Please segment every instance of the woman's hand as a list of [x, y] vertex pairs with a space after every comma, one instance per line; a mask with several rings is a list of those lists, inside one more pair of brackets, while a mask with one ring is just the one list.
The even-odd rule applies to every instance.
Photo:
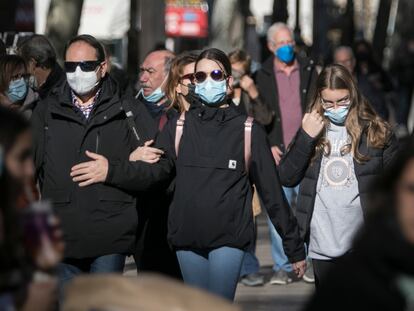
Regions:
[[302, 123], [302, 127], [305, 132], [310, 136], [315, 139], [322, 131], [324, 127], [324, 123], [323, 118], [316, 110], [314, 110], [310, 113], [306, 113], [303, 118]]
[[165, 153], [161, 150], [156, 148], [150, 147], [154, 142], [155, 141], [151, 140], [146, 142], [145, 142], [144, 146], [140, 147], [139, 147], [130, 154], [129, 160], [132, 161], [141, 161], [152, 164], [156, 163], [160, 160], [161, 156]]
[[257, 98], [259, 94], [256, 87], [254, 82], [252, 78], [247, 75], [244, 75], [240, 80], [240, 87], [249, 94], [250, 98], [255, 99]]
[[301, 260], [303, 261], [296, 262], [292, 264], [293, 269], [296, 274], [299, 277], [297, 278], [302, 278], [306, 270], [306, 262], [305, 260]]

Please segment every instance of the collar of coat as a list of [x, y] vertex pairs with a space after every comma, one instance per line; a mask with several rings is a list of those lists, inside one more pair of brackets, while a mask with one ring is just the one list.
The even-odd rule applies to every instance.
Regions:
[[194, 114], [199, 120], [204, 121], [210, 121], [215, 120], [219, 123], [223, 123], [231, 120], [241, 115], [240, 111], [236, 107], [231, 98], [226, 96], [225, 100], [229, 107], [223, 108], [215, 107], [211, 107], [200, 102], [193, 102], [190, 107], [190, 113]]
[[[87, 122], [99, 123], [106, 122], [121, 113], [124, 113], [122, 107], [121, 98], [118, 86], [114, 80], [108, 75], [102, 79], [100, 95], [90, 116]], [[53, 91], [53, 93], [49, 99], [51, 113], [57, 114], [81, 123], [85, 122], [84, 121], [72, 102], [71, 90], [67, 82]]]
[[[315, 64], [314, 60], [297, 55], [296, 59], [299, 65], [300, 71], [302, 71], [306, 69], [310, 71], [315, 65]], [[265, 61], [262, 66], [262, 70], [267, 73], [271, 75], [273, 74], [274, 76], [274, 56], [269, 56]]]

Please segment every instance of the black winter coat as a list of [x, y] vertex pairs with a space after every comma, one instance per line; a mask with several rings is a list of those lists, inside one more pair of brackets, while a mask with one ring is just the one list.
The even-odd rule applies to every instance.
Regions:
[[143, 105], [134, 105], [133, 98], [121, 98], [116, 84], [109, 77], [103, 80], [100, 94], [88, 120], [83, 115], [72, 103], [69, 86], [65, 84], [59, 88], [49, 97], [38, 105], [33, 114], [32, 121], [34, 130], [36, 171], [40, 181], [43, 198], [53, 200], [55, 211], [61, 220], [66, 248], [65, 258], [89, 258], [114, 253], [129, 253], [134, 246], [137, 222], [136, 197], [119, 187], [101, 183], [82, 188], [72, 181], [70, 174], [71, 168], [76, 164], [90, 160], [84, 152], [87, 150], [103, 155], [111, 162], [128, 162], [129, 154], [139, 145], [128, 126], [121, 102], [128, 102], [134, 113], [134, 119], [142, 144], [155, 136], [156, 127]]
[[52, 69], [49, 75], [44, 83], [36, 90], [39, 95], [40, 99], [44, 99], [51, 94], [54, 89], [60, 86], [66, 81], [66, 77], [65, 73], [62, 69], [59, 64], [56, 63]]
[[[300, 229], [301, 236], [306, 242], [309, 238], [309, 230], [315, 202], [317, 183], [321, 166], [322, 154], [313, 159], [317, 140], [312, 138], [301, 128], [300, 128], [288, 149], [287, 153], [283, 156], [279, 166], [279, 172], [282, 185], [288, 187], [294, 187], [300, 184], [300, 188], [297, 203], [296, 215]], [[369, 156], [368, 162], [360, 163], [354, 160], [354, 167], [357, 180], [362, 208], [365, 209], [367, 205], [369, 188], [371, 184], [383, 171], [383, 169], [389, 165], [398, 150], [398, 144], [395, 137], [391, 136], [388, 143], [384, 149], [372, 148], [367, 146], [367, 137], [364, 132], [360, 141], [359, 150], [361, 154]]]
[[[177, 249], [211, 249], [227, 246], [247, 250], [254, 236], [254, 227], [252, 209], [252, 190], [249, 177], [255, 185], [272, 222], [282, 237], [286, 254], [292, 263], [305, 258], [303, 242], [300, 237], [296, 221], [282, 191], [276, 166], [273, 159], [264, 129], [255, 122], [252, 129], [252, 155], [249, 176], [246, 172], [244, 156], [244, 124], [246, 117], [235, 108], [230, 100], [230, 107], [221, 109], [192, 104], [190, 111], [186, 115], [186, 119], [180, 144], [178, 159], [175, 153], [176, 118], [169, 122], [159, 138], [158, 146], [166, 152], [166, 156], [158, 164], [152, 165], [138, 162], [120, 165], [112, 165], [106, 182], [123, 187], [130, 186], [132, 190], [141, 190], [142, 181], [154, 181], [165, 178], [176, 171], [176, 185], [173, 201], [170, 207], [168, 237], [171, 244]], [[126, 184], [124, 176], [129, 176], [130, 180]]]
[[[283, 133], [281, 115], [279, 104], [279, 99], [274, 70], [274, 58], [272, 55], [264, 62], [262, 68], [256, 73], [256, 83], [262, 102], [266, 104], [274, 114], [273, 120], [266, 128], [271, 146], [278, 146], [283, 152], [286, 148], [283, 141]], [[302, 110], [303, 114], [305, 113], [309, 101], [313, 95], [314, 90], [316, 86], [317, 74], [314, 61], [306, 58], [299, 57], [297, 58], [300, 69], [300, 90]]]
[[402, 233], [395, 215], [381, 213], [369, 219], [354, 244], [353, 251], [343, 256], [327, 275], [326, 279], [309, 302], [305, 310], [310, 311], [326, 311], [330, 310], [345, 311], [351, 310], [360, 311], [370, 310], [391, 311], [397, 311], [412, 310], [413, 303], [408, 301], [408, 295], [412, 294], [412, 287], [407, 286], [407, 290], [403, 290], [401, 281], [403, 277], [414, 279], [414, 245], [408, 241]]

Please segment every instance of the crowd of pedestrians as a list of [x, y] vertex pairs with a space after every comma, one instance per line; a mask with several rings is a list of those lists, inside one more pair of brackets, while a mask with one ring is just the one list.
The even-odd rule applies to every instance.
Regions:
[[[109, 50], [91, 35], [78, 35], [66, 43], [63, 68], [59, 64], [53, 47], [45, 36], [33, 35], [19, 45], [15, 54], [0, 56], [0, 310], [54, 310], [65, 303], [65, 289], [82, 274], [123, 273], [127, 256], [134, 256], [138, 273], [156, 272], [232, 301], [239, 282], [247, 286], [261, 286], [265, 283], [255, 251], [257, 234], [256, 216], [262, 211], [267, 219], [274, 265], [270, 284], [286, 285], [299, 278], [316, 285], [316, 293], [307, 306], [308, 310], [350, 310], [358, 300], [368, 309], [404, 310], [412, 301], [414, 233], [413, 146], [398, 139], [402, 128], [406, 131], [412, 88], [409, 72], [402, 60], [393, 65], [396, 71], [405, 70], [396, 82], [375, 60], [370, 43], [358, 40], [354, 46], [338, 46], [333, 53], [333, 63], [320, 66], [302, 53], [296, 53], [294, 34], [286, 24], [276, 22], [267, 31], [267, 47], [271, 54], [257, 70], [245, 51], [239, 49], [228, 53], [212, 48], [176, 54], [166, 49], [154, 50], [147, 54], [140, 66], [137, 90], [122, 70], [111, 65]], [[400, 104], [396, 93], [401, 94], [401, 110], [394, 108]], [[394, 119], [398, 125], [398, 132], [389, 122]], [[412, 42], [405, 49], [411, 54], [413, 49]]]

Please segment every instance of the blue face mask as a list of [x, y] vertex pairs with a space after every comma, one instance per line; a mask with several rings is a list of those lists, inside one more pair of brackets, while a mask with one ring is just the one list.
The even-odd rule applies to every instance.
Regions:
[[333, 123], [341, 125], [344, 124], [347, 117], [349, 111], [349, 107], [340, 107], [340, 108], [333, 110], [325, 110], [324, 115], [330, 119]]
[[6, 93], [6, 94], [12, 103], [22, 100], [26, 97], [28, 90], [28, 86], [25, 79], [24, 78], [20, 78], [20, 79], [10, 82], [9, 87]]
[[227, 82], [225, 79], [221, 81], [215, 81], [208, 77], [204, 82], [197, 84], [196, 83], [195, 92], [207, 105], [215, 106], [214, 105], [222, 101], [226, 95], [227, 91]]
[[141, 92], [144, 99], [149, 102], [154, 103], [155, 103], [159, 101], [165, 96], [165, 92], [162, 91], [160, 86], [154, 92], [147, 96], [145, 96], [143, 91], [141, 88]]
[[283, 45], [275, 51], [275, 56], [281, 61], [285, 63], [290, 63], [294, 60], [295, 54], [294, 49], [292, 45]]

